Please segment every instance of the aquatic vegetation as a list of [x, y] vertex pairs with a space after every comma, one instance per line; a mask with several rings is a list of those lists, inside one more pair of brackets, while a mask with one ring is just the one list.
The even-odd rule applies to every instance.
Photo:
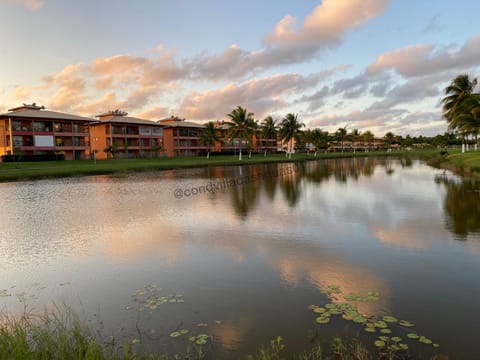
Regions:
[[146, 285], [144, 288], [136, 290], [132, 293], [132, 300], [137, 305], [128, 305], [123, 308], [126, 310], [130, 310], [135, 309], [139, 312], [143, 312], [147, 309], [152, 311], [156, 309], [160, 306], [167, 303], [175, 303], [179, 304], [184, 302], [184, 298], [182, 294], [172, 294], [162, 295], [160, 290], [163, 290], [156, 285]]
[[[379, 319], [379, 315], [360, 313], [356, 305], [359, 302], [378, 301], [380, 297], [379, 292], [371, 291], [365, 296], [355, 293], [351, 293], [344, 295], [339, 287], [334, 285], [330, 285], [320, 291], [327, 295], [332, 302], [322, 305], [324, 306], [310, 305], [309, 307], [314, 313], [321, 315], [314, 320], [319, 324], [326, 324], [333, 320], [331, 315], [341, 315], [342, 319], [364, 326], [364, 331], [370, 333], [376, 333], [378, 329], [381, 334], [374, 340], [374, 344], [377, 348], [391, 352], [407, 351], [409, 347], [400, 336], [396, 336], [394, 333], [402, 330], [402, 328], [409, 328], [414, 327], [414, 324], [406, 320], [401, 320], [391, 315], [384, 315]], [[439, 346], [427, 337], [411, 332], [406, 335], [407, 339], [414, 340], [418, 340], [418, 342], [438, 348]], [[343, 299], [345, 302], [338, 302]]]

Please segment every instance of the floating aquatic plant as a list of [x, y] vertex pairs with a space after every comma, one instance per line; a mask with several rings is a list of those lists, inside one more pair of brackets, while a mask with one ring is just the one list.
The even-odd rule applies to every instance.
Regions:
[[[143, 310], [148, 309], [152, 311], [157, 309], [161, 305], [168, 303], [184, 303], [184, 298], [182, 294], [173, 294], [161, 295], [161, 291], [162, 289], [155, 285], [148, 285], [141, 289], [135, 290], [132, 295], [133, 302], [137, 303], [136, 310], [140, 312], [145, 311]], [[133, 307], [129, 305], [124, 308], [129, 311]]]
[[[378, 317], [361, 313], [360, 314], [356, 306], [357, 302], [378, 301], [380, 296], [379, 292], [372, 291], [368, 292], [366, 296], [362, 296], [361, 294], [353, 293], [343, 296], [341, 290], [338, 286], [330, 285], [320, 291], [325, 294], [330, 298], [331, 302], [322, 306], [314, 305], [310, 305], [309, 309], [319, 315], [315, 320], [319, 324], [329, 324], [332, 315], [340, 315], [345, 320], [364, 325], [364, 331], [371, 333], [376, 333], [378, 329], [382, 335], [374, 341], [374, 345], [379, 348], [385, 348], [391, 351], [404, 351], [408, 350], [408, 346], [400, 336], [386, 336], [394, 333], [394, 331], [400, 327], [413, 327], [414, 324], [406, 320], [400, 320], [391, 315], [385, 315], [378, 319]], [[440, 346], [424, 336], [411, 332], [406, 335], [407, 339], [417, 340], [421, 343], [431, 345], [436, 348]], [[343, 302], [337, 302], [340, 300], [346, 300]], [[395, 328], [388, 328], [392, 326]]]
[[171, 333], [170, 334], [169, 336], [173, 338], [176, 338], [181, 336], [184, 335], [188, 334], [189, 331], [185, 329], [180, 329], [182, 330], [175, 331]]
[[206, 334], [200, 334], [200, 335], [188, 337], [189, 341], [193, 342], [198, 345], [205, 345], [210, 336]]

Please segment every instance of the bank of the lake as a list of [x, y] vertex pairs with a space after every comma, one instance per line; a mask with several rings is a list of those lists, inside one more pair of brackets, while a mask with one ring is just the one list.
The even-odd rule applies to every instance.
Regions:
[[114, 159], [98, 161], [87, 160], [45, 162], [32, 162], [0, 163], [0, 182], [4, 182], [81, 176], [117, 174], [135, 172], [165, 170], [211, 166], [225, 166], [249, 164], [309, 161], [324, 159], [355, 157], [390, 156], [407, 156], [431, 161], [435, 165], [446, 167], [451, 162], [453, 166], [463, 170], [469, 167], [474, 171], [480, 171], [480, 152], [462, 154], [457, 150], [451, 151], [452, 155], [446, 157], [441, 155], [441, 151], [437, 149], [430, 150], [401, 151], [387, 152], [383, 151], [359, 152], [319, 153], [315, 156], [314, 152], [293, 154], [290, 160], [283, 154], [253, 154], [250, 158], [247, 153], [243, 155], [243, 160], [238, 160], [238, 156], [228, 155], [220, 155], [212, 156], [208, 159], [204, 157], [183, 157], [169, 158], [165, 157], [145, 159]]

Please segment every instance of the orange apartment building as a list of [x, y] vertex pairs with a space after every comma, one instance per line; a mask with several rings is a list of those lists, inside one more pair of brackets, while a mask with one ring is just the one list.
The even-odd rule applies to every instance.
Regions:
[[166, 155], [170, 157], [181, 156], [196, 156], [203, 152], [207, 151], [208, 147], [200, 143], [200, 134], [205, 125], [186, 121], [175, 116], [157, 121], [163, 126], [163, 138]]
[[46, 111], [43, 106], [38, 106], [35, 103], [10, 109], [8, 113], [0, 114], [0, 155], [32, 155], [63, 154], [67, 160], [80, 159], [86, 159], [90, 157], [89, 138], [89, 124], [95, 121], [95, 119], [51, 111]]
[[91, 147], [96, 159], [105, 159], [114, 157], [131, 158], [137, 158], [154, 157], [158, 156], [164, 152], [163, 129], [163, 125], [156, 122], [127, 116], [127, 113], [119, 110], [114, 110], [103, 114], [97, 115], [98, 121], [90, 124]]
[[240, 140], [242, 145], [242, 151], [247, 151], [251, 150], [257, 152], [262, 152], [266, 151], [270, 153], [277, 151], [278, 147], [277, 143], [277, 139], [265, 139], [255, 134], [252, 137], [251, 145], [247, 140], [241, 140], [238, 138], [229, 138], [228, 133], [229, 126], [223, 121], [216, 121], [214, 125], [217, 131], [216, 133], [221, 140], [215, 144], [214, 151], [219, 152], [237, 152], [240, 148]]

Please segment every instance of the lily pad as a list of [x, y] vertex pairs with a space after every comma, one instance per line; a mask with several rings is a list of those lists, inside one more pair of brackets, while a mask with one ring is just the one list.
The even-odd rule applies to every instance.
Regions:
[[363, 329], [367, 332], [374, 333], [376, 332], [376, 329], [373, 327], [367, 327]]
[[439, 344], [435, 343], [432, 345], [434, 348], [438, 348], [441, 346]]
[[419, 335], [418, 335], [415, 333], [408, 333], [407, 336], [408, 338], [413, 339], [419, 339]]
[[392, 337], [391, 340], [395, 342], [401, 342], [402, 340], [402, 338], [398, 337]]
[[316, 318], [316, 322], [320, 324], [327, 324], [330, 320], [330, 318], [329, 317], [321, 316]]
[[385, 346], [385, 342], [381, 340], [376, 340], [374, 343], [375, 346], [378, 347], [383, 347]]
[[399, 346], [401, 350], [408, 350], [408, 345], [404, 343], [401, 343], [397, 345]]
[[170, 337], [174, 338], [179, 337], [188, 333], [189, 331], [185, 329], [183, 329], [170, 333]]
[[330, 314], [334, 315], [338, 315], [343, 313], [344, 312], [339, 309], [331, 309], [330, 312]]
[[432, 344], [432, 341], [424, 336], [420, 336], [419, 341], [420, 342], [426, 344]]
[[379, 331], [384, 334], [391, 334], [392, 332], [390, 329], [386, 328], [382, 329]]
[[361, 324], [367, 322], [368, 319], [362, 316], [358, 316], [353, 319], [353, 320], [356, 324], [357, 323]]
[[399, 323], [400, 326], [407, 327], [413, 327], [414, 325], [414, 324], [408, 321], [404, 320], [400, 320]]
[[388, 326], [389, 325], [385, 322], [380, 320], [374, 323], [375, 327], [381, 328], [384, 329], [382, 328], [387, 328]]
[[382, 318], [384, 321], [393, 323], [398, 322], [398, 319], [394, 318], [396, 317], [390, 316], [383, 316], [383, 318]]
[[360, 301], [364, 298], [358, 294], [354, 293], [351, 293], [345, 297], [346, 300], [351, 301]]

